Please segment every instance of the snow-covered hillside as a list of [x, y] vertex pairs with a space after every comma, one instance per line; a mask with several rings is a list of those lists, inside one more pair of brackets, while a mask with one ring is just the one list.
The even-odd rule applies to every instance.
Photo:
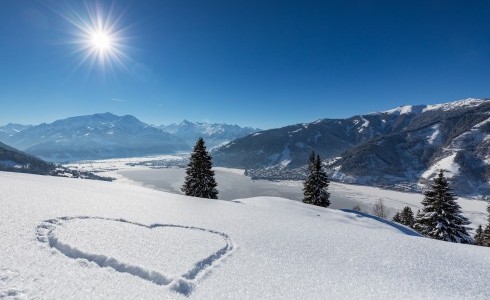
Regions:
[[233, 141], [212, 153], [216, 164], [227, 167], [252, 169], [251, 174], [261, 178], [267, 177], [271, 179], [295, 178], [294, 173], [300, 174], [307, 162], [309, 153], [313, 150], [329, 163], [328, 167], [331, 178], [340, 182], [382, 186], [419, 191], [432, 179], [440, 168], [445, 168], [452, 180], [452, 185], [456, 192], [461, 195], [486, 198], [490, 193], [490, 99], [467, 99], [448, 103], [433, 105], [401, 106], [391, 110], [363, 115], [359, 115], [346, 119], [323, 119], [311, 123], [299, 124], [261, 131], [259, 135], [251, 135]]
[[442, 242], [420, 237], [409, 229], [363, 215], [310, 206], [286, 199], [262, 197], [232, 201], [196, 199], [124, 184], [0, 172], [0, 237], [0, 297], [13, 298], [68, 299], [151, 299], [174, 298], [214, 299], [218, 298], [259, 299], [487, 299], [489, 294], [490, 254], [488, 248]]

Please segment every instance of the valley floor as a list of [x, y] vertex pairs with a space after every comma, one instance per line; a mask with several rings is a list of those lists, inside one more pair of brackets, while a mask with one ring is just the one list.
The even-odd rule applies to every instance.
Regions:
[[[182, 156], [160, 156], [150, 159], [145, 157], [137, 158], [104, 160], [73, 165], [80, 169], [89, 171], [96, 169], [102, 175], [117, 178], [117, 181], [146, 187], [171, 193], [182, 194], [180, 189], [184, 182], [185, 168], [152, 168], [142, 165], [127, 165], [152, 160], [168, 162], [182, 160]], [[331, 194], [331, 204], [329, 208], [338, 209], [352, 209], [357, 204], [363, 212], [372, 213], [373, 205], [380, 200], [389, 208], [389, 218], [406, 206], [410, 206], [415, 214], [422, 206], [423, 194], [410, 193], [359, 185], [346, 184], [335, 182], [331, 182], [329, 190]], [[243, 174], [245, 170], [225, 168], [214, 168], [219, 192], [219, 198], [225, 200], [263, 196], [272, 196], [301, 201], [303, 194], [302, 189], [304, 184], [300, 181], [281, 181], [253, 180]], [[487, 221], [487, 201], [463, 198], [459, 198], [458, 202], [462, 207], [464, 214], [471, 222], [471, 226], [474, 230], [480, 224], [485, 225]]]

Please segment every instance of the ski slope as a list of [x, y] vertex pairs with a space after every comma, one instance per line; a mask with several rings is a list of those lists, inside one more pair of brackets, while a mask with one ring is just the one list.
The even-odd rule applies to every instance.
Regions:
[[104, 182], [0, 172], [0, 298], [15, 299], [286, 299], [489, 299], [490, 248], [442, 242], [421, 237], [408, 228], [362, 214], [315, 207], [281, 198], [261, 197], [228, 201], [197, 199], [117, 182]]

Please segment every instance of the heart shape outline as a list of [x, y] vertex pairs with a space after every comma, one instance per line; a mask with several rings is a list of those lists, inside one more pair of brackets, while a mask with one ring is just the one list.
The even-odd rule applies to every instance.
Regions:
[[[108, 267], [120, 273], [126, 273], [140, 278], [161, 286], [168, 286], [170, 290], [181, 294], [188, 297], [193, 291], [197, 283], [211, 272], [222, 261], [236, 250], [237, 246], [231, 238], [225, 233], [199, 227], [174, 224], [162, 224], [158, 223], [147, 225], [122, 219], [108, 218], [93, 216], [74, 216], [70, 217], [66, 216], [42, 221], [36, 228], [36, 236], [38, 241], [49, 246], [49, 247], [66, 256], [73, 259], [83, 259], [96, 264], [102, 268]], [[99, 254], [89, 253], [75, 248], [59, 240], [54, 233], [56, 227], [71, 221], [80, 220], [91, 220], [89, 219], [111, 221], [124, 223], [142, 227], [149, 229], [166, 227], [175, 228], [180, 228], [205, 232], [218, 235], [224, 240], [226, 245], [209, 256], [198, 261], [188, 270], [184, 273], [175, 277], [169, 277], [157, 271], [146, 269], [136, 265], [132, 265], [118, 260], [112, 257]]]

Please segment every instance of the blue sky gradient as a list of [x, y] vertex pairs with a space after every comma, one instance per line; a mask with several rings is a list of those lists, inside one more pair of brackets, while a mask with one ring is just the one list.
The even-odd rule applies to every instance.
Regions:
[[[131, 114], [148, 123], [166, 124], [183, 120], [221, 122], [264, 128], [269, 128], [326, 118], [340, 118], [393, 108], [405, 104], [427, 104], [451, 101], [469, 97], [478, 98], [490, 97], [490, 1], [445, 1], [441, 0], [411, 1], [190, 1], [185, 0], [129, 1], [47, 1], [3, 0], [0, 6], [0, 124], [11, 122], [30, 124], [49, 122], [65, 117], [109, 111], [118, 114]], [[112, 19], [118, 16], [117, 29], [121, 31], [121, 49], [127, 56], [123, 63], [109, 66], [96, 61], [92, 67], [86, 63], [77, 68], [83, 56], [72, 42], [80, 31], [68, 21], [75, 12], [83, 17], [97, 7], [106, 16], [112, 7]]]

